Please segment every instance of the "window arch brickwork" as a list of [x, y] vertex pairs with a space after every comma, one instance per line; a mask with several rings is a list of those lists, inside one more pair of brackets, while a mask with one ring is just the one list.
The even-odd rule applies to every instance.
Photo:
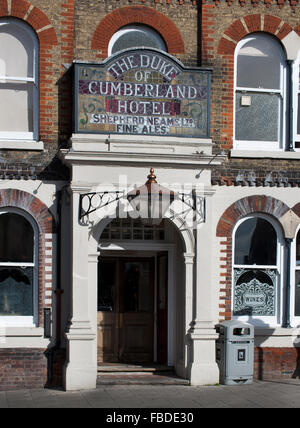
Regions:
[[38, 245], [39, 249], [38, 265], [39, 263], [38, 284], [38, 326], [43, 326], [43, 308], [52, 308], [52, 298], [50, 292], [52, 292], [52, 288], [53, 274], [52, 270], [53, 263], [52, 256], [48, 255], [52, 252], [54, 238], [57, 231], [56, 223], [52, 214], [44, 203], [34, 196], [26, 192], [15, 189], [6, 189], [0, 191], [0, 208], [11, 207], [18, 208], [30, 214], [37, 224], [39, 231], [39, 241]]
[[184, 42], [178, 29], [174, 23], [167, 17], [163, 14], [148, 7], [136, 5], [138, 6], [130, 6], [115, 10], [106, 16], [99, 24], [94, 33], [92, 40], [91, 48], [100, 51], [99, 57], [106, 58], [108, 54], [108, 45], [111, 38], [115, 32], [126, 25], [133, 24], [141, 24], [148, 25], [156, 30], [163, 38], [167, 46], [168, 53], [173, 54], [180, 54], [185, 53]]

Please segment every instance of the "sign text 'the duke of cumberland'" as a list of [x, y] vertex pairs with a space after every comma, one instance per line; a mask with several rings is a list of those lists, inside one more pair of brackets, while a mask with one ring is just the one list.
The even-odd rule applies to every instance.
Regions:
[[151, 49], [141, 49], [137, 50], [124, 51], [101, 64], [75, 64], [75, 132], [84, 133], [149, 135], [205, 138], [209, 136], [209, 109], [210, 71], [198, 68], [187, 69], [178, 61], [170, 56]]

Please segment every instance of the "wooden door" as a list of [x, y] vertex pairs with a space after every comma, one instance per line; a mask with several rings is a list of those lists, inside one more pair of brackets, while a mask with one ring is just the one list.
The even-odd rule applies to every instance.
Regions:
[[113, 259], [102, 259], [98, 264], [98, 327], [97, 331], [98, 339], [98, 363], [107, 362], [118, 362], [118, 345], [119, 341], [118, 318], [118, 296], [117, 289], [118, 277], [117, 260]]
[[154, 258], [120, 258], [118, 259], [101, 259], [99, 266], [98, 309], [98, 363], [107, 362], [126, 362], [130, 363], [137, 362], [144, 363], [153, 361], [154, 343]]
[[157, 255], [157, 362], [161, 364], [167, 364], [168, 354], [168, 252], [162, 252]]

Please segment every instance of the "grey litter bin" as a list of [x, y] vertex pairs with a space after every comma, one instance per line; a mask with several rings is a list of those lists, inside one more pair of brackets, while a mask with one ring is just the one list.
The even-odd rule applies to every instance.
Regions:
[[217, 333], [219, 333], [219, 338], [216, 342], [216, 360], [218, 364], [220, 372], [220, 383], [227, 385], [250, 384], [253, 380], [254, 350], [254, 328], [252, 325], [233, 320], [231, 321], [225, 321], [216, 326]]

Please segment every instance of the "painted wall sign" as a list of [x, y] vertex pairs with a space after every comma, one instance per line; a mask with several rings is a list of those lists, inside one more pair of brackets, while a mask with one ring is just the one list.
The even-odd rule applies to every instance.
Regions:
[[126, 50], [100, 64], [75, 63], [75, 133], [126, 134], [193, 137], [204, 138], [209, 136], [210, 70], [199, 68], [186, 68], [177, 60], [169, 55], [151, 49]]

